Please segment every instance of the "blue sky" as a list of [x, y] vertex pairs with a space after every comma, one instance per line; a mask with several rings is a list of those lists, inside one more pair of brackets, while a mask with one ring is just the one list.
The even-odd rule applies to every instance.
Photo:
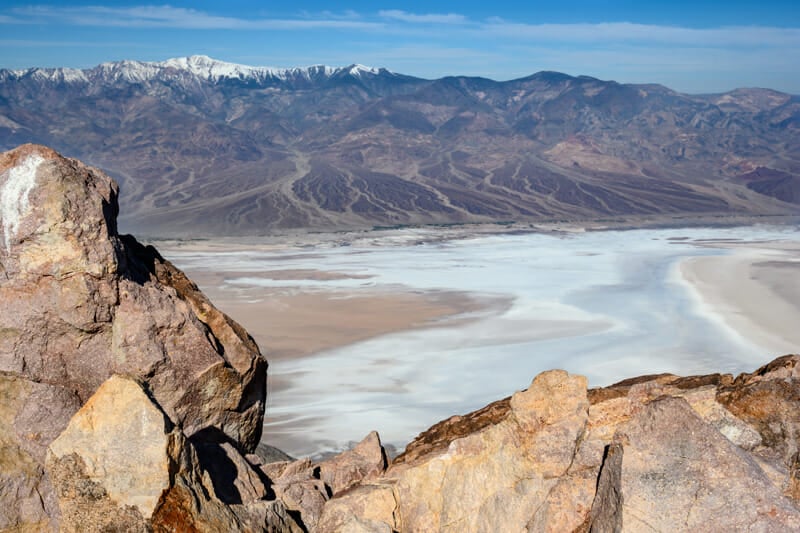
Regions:
[[359, 63], [428, 78], [460, 74], [507, 80], [547, 69], [626, 82], [657, 82], [685, 92], [713, 92], [746, 86], [770, 87], [800, 95], [800, 1], [779, 0], [714, 2], [705, 0], [646, 1], [560, 0], [516, 2], [503, 1], [377, 2], [356, 1], [337, 3], [298, 0], [290, 3], [229, 1], [154, 4], [122, 2], [98, 3], [55, 2], [31, 4], [4, 1], [0, 7], [0, 68], [47, 66], [90, 67], [105, 61], [132, 59], [151, 61], [196, 54], [244, 64], [281, 67], [323, 64], [338, 66]]

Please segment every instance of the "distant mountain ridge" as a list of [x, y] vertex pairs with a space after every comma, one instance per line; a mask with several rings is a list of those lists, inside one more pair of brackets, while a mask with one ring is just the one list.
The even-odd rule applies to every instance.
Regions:
[[361, 65], [279, 69], [238, 65], [198, 56], [156, 62], [120, 61], [86, 69], [0, 70], [0, 150], [35, 141], [107, 169], [123, 187], [123, 228], [151, 234], [253, 234], [288, 228], [339, 229], [398, 224], [562, 220], [615, 217], [797, 213], [800, 200], [800, 97], [765, 89], [741, 89], [714, 95], [685, 95], [658, 84], [626, 84], [548, 71], [504, 82], [475, 77], [451, 76], [432, 81]]
[[34, 68], [12, 70], [0, 69], [0, 81], [32, 79], [43, 81], [67, 83], [71, 84], [110, 83], [121, 81], [135, 83], [190, 75], [206, 81], [215, 82], [227, 80], [262, 83], [276, 82], [316, 81], [349, 75], [356, 77], [368, 75], [394, 75], [384, 68], [374, 68], [356, 64], [345, 67], [332, 67], [324, 65], [316, 65], [305, 67], [281, 68], [249, 66], [216, 60], [204, 55], [194, 55], [188, 57], [174, 58], [159, 62], [150, 62], [130, 60], [103, 63], [93, 68], [86, 69], [66, 68]]

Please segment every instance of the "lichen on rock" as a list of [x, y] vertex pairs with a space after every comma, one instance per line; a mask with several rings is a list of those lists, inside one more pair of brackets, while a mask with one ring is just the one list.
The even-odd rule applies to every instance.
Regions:
[[0, 177], [3, 182], [0, 192], [0, 224], [2, 224], [4, 240], [6, 251], [10, 251], [11, 243], [16, 234], [22, 216], [26, 214], [29, 208], [29, 195], [36, 182], [36, 175], [38, 167], [45, 160], [38, 154], [31, 154], [22, 163], [7, 170], [4, 176]]

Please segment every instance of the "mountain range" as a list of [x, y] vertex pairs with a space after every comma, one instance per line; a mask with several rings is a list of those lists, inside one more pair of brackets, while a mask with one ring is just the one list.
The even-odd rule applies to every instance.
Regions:
[[28, 142], [44, 144], [106, 170], [121, 183], [122, 229], [150, 235], [248, 235], [292, 228], [324, 230], [407, 224], [444, 224], [468, 222], [545, 221], [662, 217], [797, 214], [800, 210], [800, 97], [766, 89], [738, 89], [722, 94], [686, 95], [657, 84], [626, 84], [547, 71], [505, 82], [462, 76], [428, 80], [361, 65], [280, 69], [243, 66], [196, 55], [161, 62], [119, 61], [83, 70], [67, 68], [0, 70], [0, 151]]

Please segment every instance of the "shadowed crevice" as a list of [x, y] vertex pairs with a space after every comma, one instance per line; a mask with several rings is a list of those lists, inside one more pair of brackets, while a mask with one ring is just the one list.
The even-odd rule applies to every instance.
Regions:
[[603, 460], [598, 478], [596, 492], [590, 513], [589, 532], [594, 533], [616, 533], [622, 531], [622, 513], [623, 497], [621, 487], [621, 481], [623, 450], [622, 444], [613, 443], [605, 447]]

